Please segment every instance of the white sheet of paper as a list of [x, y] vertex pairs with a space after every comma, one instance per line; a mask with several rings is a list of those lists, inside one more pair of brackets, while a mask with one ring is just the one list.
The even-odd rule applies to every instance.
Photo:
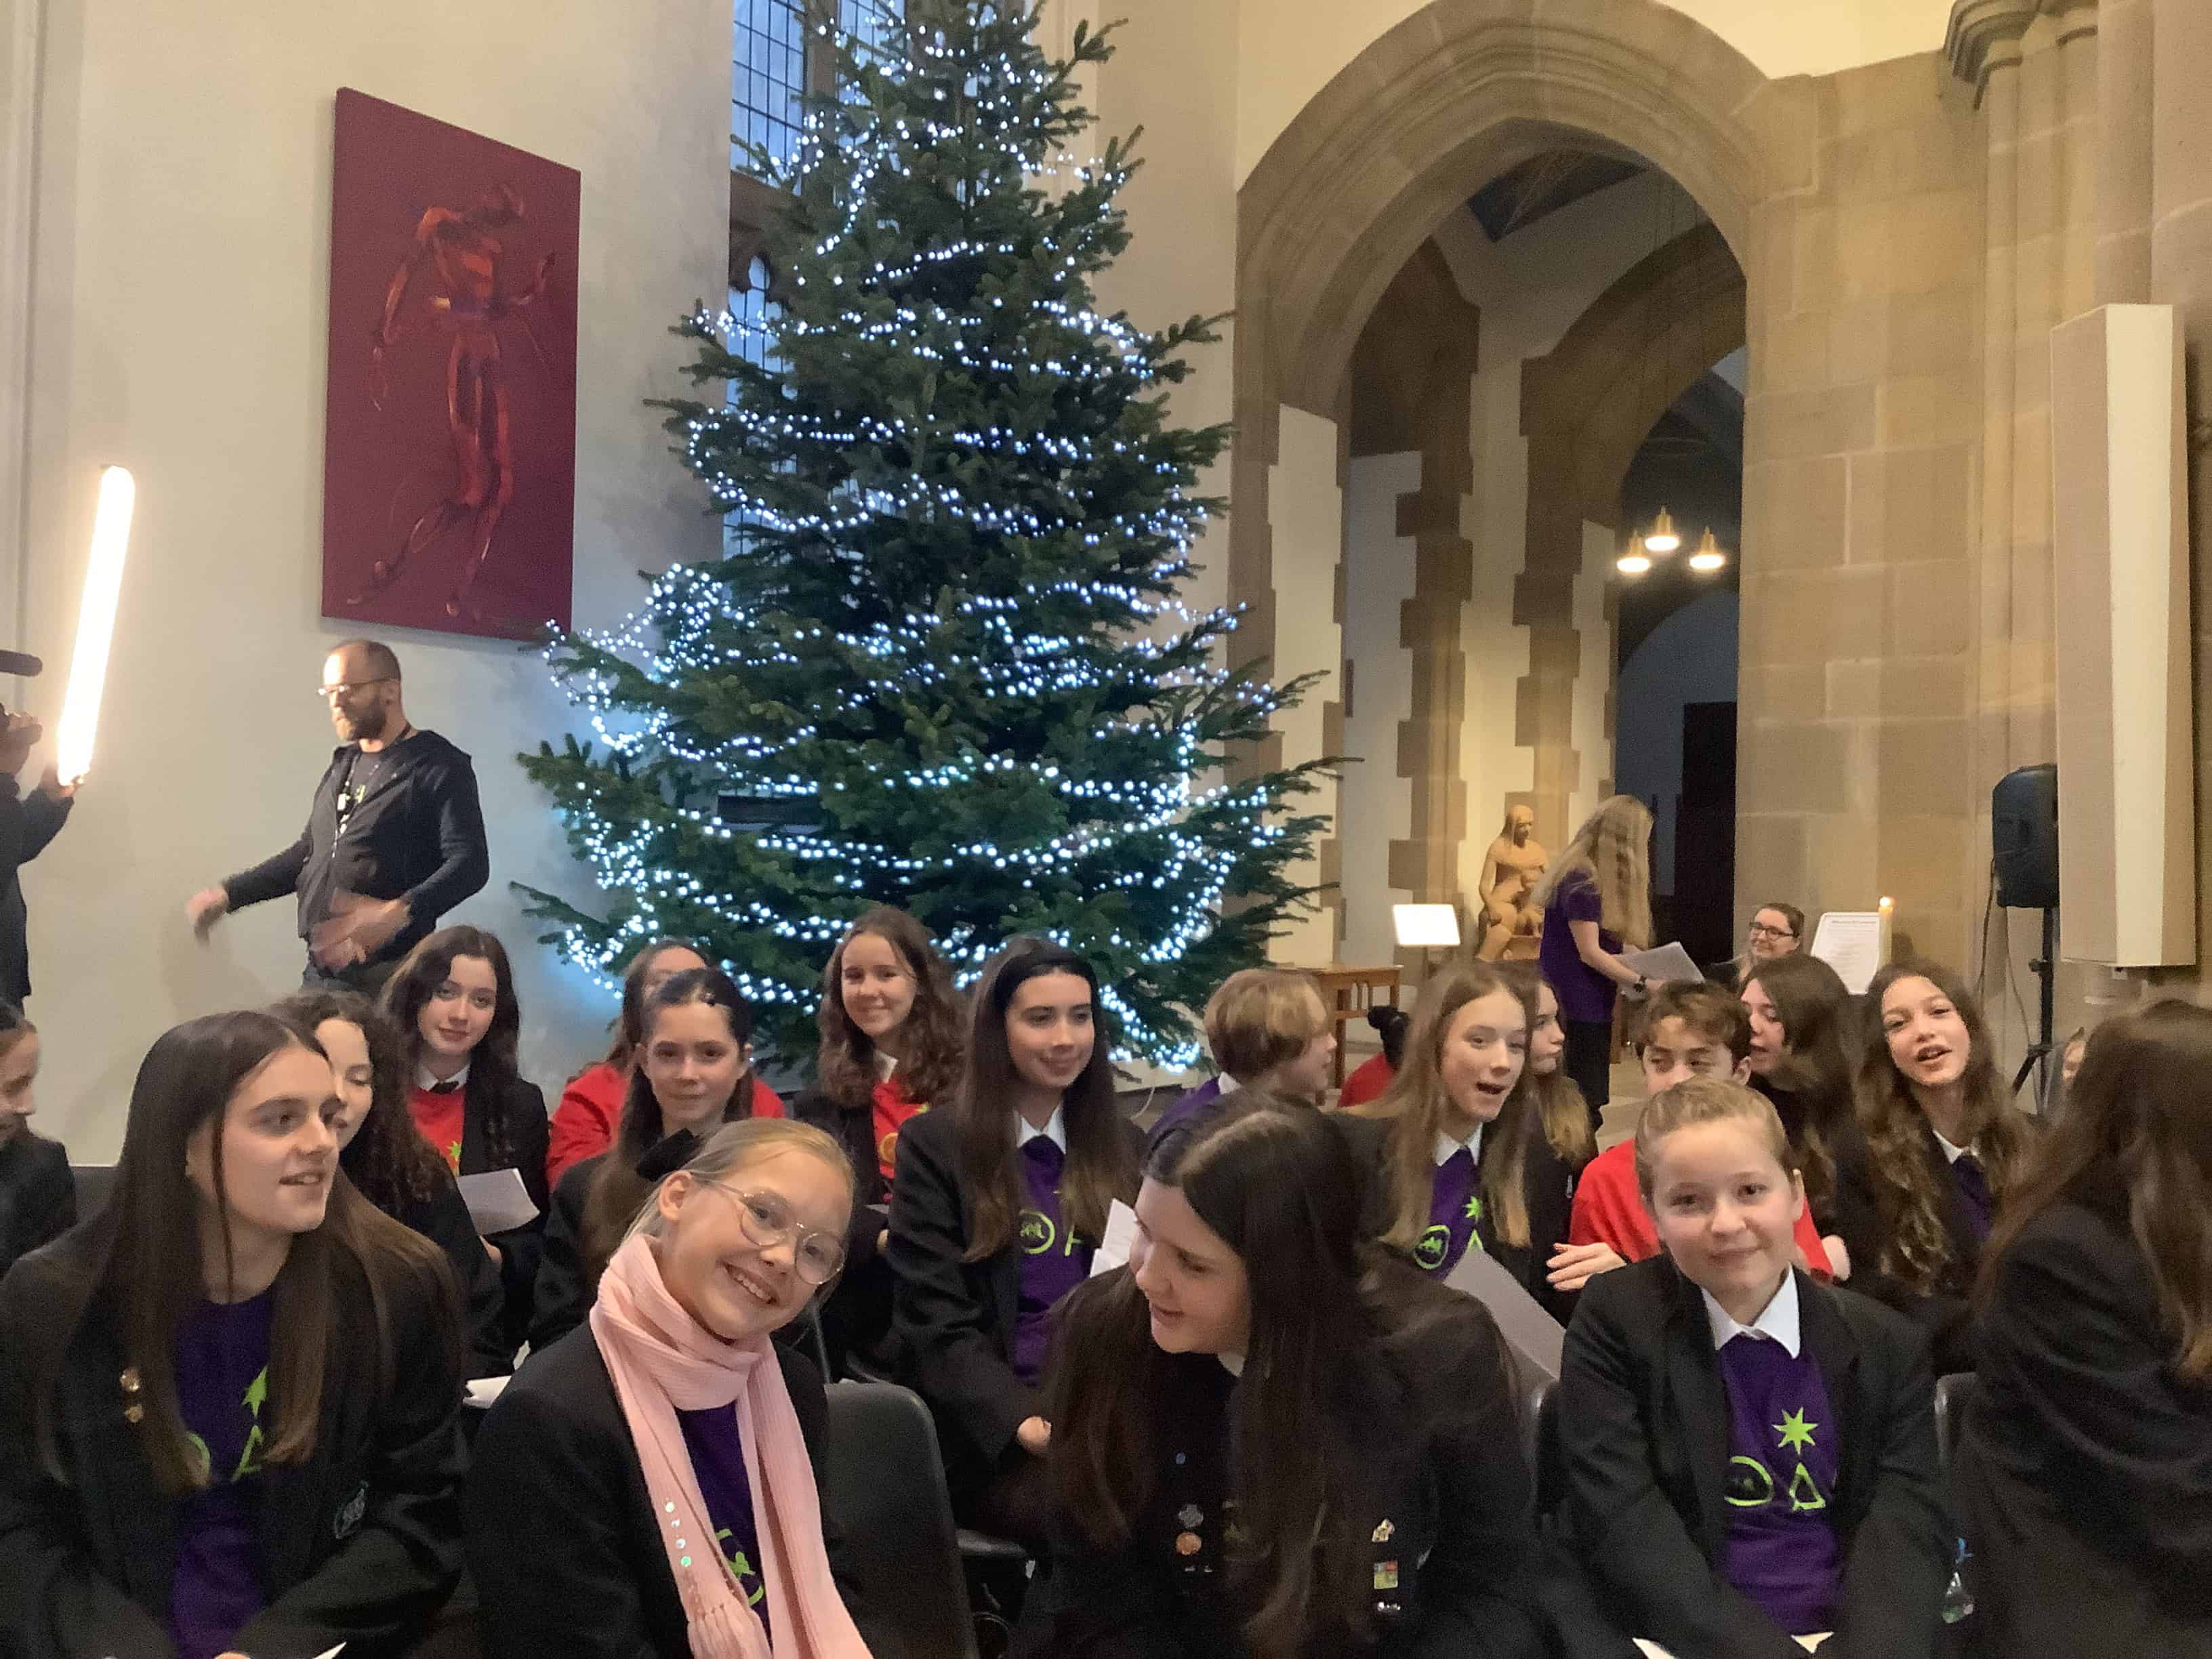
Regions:
[[1135, 1234], [1137, 1218], [1132, 1206], [1115, 1200], [1110, 1206], [1103, 1238], [1094, 1253], [1091, 1277], [1126, 1266]]
[[314, 1657], [317, 1659], [337, 1659], [343, 1652], [347, 1644], [342, 1642]]
[[518, 1171], [510, 1168], [459, 1176], [458, 1186], [478, 1232], [488, 1236], [526, 1224], [539, 1213]]
[[1620, 960], [1636, 972], [1654, 982], [1700, 982], [1705, 977], [1680, 942], [1671, 942], [1649, 950], [1624, 952]]
[[1524, 1384], [1539, 1379], [1556, 1383], [1561, 1372], [1564, 1328], [1487, 1251], [1470, 1245], [1444, 1279], [1447, 1287], [1474, 1297], [1487, 1307], [1514, 1356]]
[[1854, 995], [1864, 994], [1881, 963], [1881, 916], [1879, 912], [1827, 912], [1820, 916], [1809, 954], [1828, 963]]
[[511, 1378], [506, 1375], [471, 1380], [465, 1384], [465, 1401], [467, 1406], [478, 1409], [487, 1409], [498, 1399]]

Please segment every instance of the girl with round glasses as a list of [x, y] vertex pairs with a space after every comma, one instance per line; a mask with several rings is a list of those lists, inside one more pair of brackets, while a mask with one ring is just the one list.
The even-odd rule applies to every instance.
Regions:
[[866, 1659], [870, 1651], [832, 1569], [838, 1542], [825, 1533], [817, 1486], [827, 1405], [821, 1375], [804, 1354], [770, 1340], [842, 1267], [854, 1191], [853, 1170], [836, 1144], [817, 1128], [784, 1120], [757, 1119], [720, 1126], [690, 1161], [654, 1185], [605, 1265], [587, 1322], [530, 1361], [489, 1413], [477, 1439], [465, 1506], [470, 1561], [479, 1587], [488, 1659], [533, 1659], [550, 1651], [749, 1659], [772, 1652], [824, 1659]]

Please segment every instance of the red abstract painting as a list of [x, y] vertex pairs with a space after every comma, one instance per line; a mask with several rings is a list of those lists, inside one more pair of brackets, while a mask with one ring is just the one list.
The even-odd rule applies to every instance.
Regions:
[[572, 593], [580, 173], [348, 88], [337, 92], [331, 236], [322, 614], [349, 623], [395, 625], [493, 637], [533, 638], [547, 622], [569, 625]]

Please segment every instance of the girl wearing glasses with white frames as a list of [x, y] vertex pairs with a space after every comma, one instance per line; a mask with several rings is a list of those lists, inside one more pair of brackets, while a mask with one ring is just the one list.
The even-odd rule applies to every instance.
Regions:
[[730, 979], [718, 969], [702, 968], [675, 974], [648, 997], [642, 1019], [642, 1036], [612, 1147], [566, 1170], [552, 1194], [529, 1338], [533, 1352], [545, 1349], [584, 1322], [600, 1274], [660, 1177], [688, 1163], [698, 1144], [723, 1122], [786, 1115], [773, 1094], [763, 1100], [752, 1087], [750, 1003]]
[[842, 1150], [822, 1131], [787, 1121], [756, 1120], [720, 1127], [691, 1162], [659, 1182], [607, 1263], [587, 1322], [530, 1362], [493, 1407], [478, 1436], [465, 1503], [469, 1557], [479, 1589], [488, 1659], [537, 1659], [543, 1655], [714, 1659], [866, 1659], [869, 1651], [834, 1574], [816, 1486], [826, 1408], [822, 1376], [805, 1356], [769, 1340], [842, 1267], [854, 1179]]

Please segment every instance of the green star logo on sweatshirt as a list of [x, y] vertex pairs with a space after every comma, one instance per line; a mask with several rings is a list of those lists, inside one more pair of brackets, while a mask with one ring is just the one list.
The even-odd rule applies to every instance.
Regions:
[[1806, 1422], [1806, 1413], [1802, 1410], [1786, 1413], [1783, 1423], [1772, 1426], [1779, 1437], [1780, 1447], [1785, 1450], [1812, 1447], [1815, 1443], [1815, 1432], [1820, 1425]]

